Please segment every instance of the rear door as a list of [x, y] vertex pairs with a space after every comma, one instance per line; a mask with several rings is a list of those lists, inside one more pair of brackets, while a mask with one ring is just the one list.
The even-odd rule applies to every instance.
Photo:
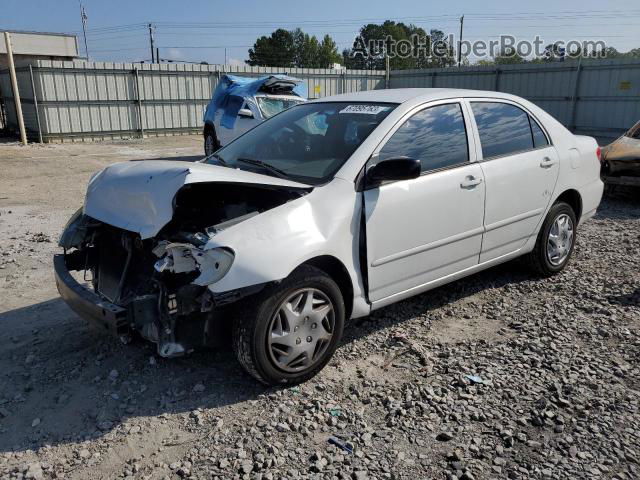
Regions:
[[475, 160], [474, 147], [467, 133], [468, 113], [461, 101], [451, 100], [419, 109], [407, 115], [397, 127], [389, 133], [368, 164], [399, 157], [410, 157], [421, 161], [422, 173], [419, 178], [390, 183], [364, 191], [365, 204], [369, 299], [375, 304], [387, 303], [425, 288], [429, 283], [477, 264], [481, 246], [485, 189], [481, 167]]
[[480, 162], [486, 182], [485, 231], [479, 263], [488, 261], [519, 250], [534, 233], [552, 197], [559, 171], [559, 157], [548, 136], [536, 119], [521, 106], [509, 101], [493, 99], [479, 100], [469, 100], [478, 136]]

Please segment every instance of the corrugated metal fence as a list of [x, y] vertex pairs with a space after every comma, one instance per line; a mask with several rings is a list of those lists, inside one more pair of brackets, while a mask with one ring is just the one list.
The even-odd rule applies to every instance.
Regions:
[[392, 71], [390, 77], [390, 88], [429, 87], [464, 88], [511, 93], [528, 99], [544, 109], [575, 133], [590, 135], [605, 139], [615, 138], [623, 133], [640, 119], [640, 60], [585, 60], [538, 64], [506, 65], [475, 67]]
[[[203, 112], [222, 74], [229, 73], [255, 77], [273, 73], [285, 73], [306, 80], [310, 97], [318, 97], [385, 87], [385, 72], [350, 70], [310, 69], [284, 69], [265, 67], [183, 64], [143, 64], [100, 62], [69, 62], [40, 60], [32, 64], [16, 67], [25, 123], [28, 134], [33, 140], [53, 141], [67, 139], [98, 139], [102, 138], [201, 132]], [[8, 71], [0, 72], [0, 91], [3, 92], [9, 127], [17, 125]]]
[[[321, 97], [340, 93], [385, 88], [385, 72], [373, 71], [317, 69], [284, 69], [261, 67], [218, 65], [112, 63], [108, 62], [61, 62], [39, 60], [30, 65], [20, 65], [17, 72], [27, 131], [32, 139], [48, 141], [136, 136], [143, 134], [168, 134], [200, 132], [202, 128], [202, 115], [220, 76], [224, 73], [258, 76], [273, 73], [286, 73], [306, 80], [310, 97]], [[640, 60], [586, 60], [582, 62], [570, 61], [557, 63], [392, 71], [389, 78], [391, 88], [418, 87], [441, 87], [466, 88], [507, 92], [527, 98], [545, 109], [573, 131], [607, 139], [618, 136], [640, 119]], [[8, 72], [0, 71], [0, 90], [3, 96], [9, 128], [17, 126]]]

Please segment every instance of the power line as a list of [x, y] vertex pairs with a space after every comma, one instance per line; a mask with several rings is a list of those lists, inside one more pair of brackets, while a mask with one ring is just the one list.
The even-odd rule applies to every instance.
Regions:
[[[619, 18], [622, 14], [626, 17], [640, 15], [640, 10], [599, 10], [595, 11], [587, 11], [579, 13], [574, 12], [558, 12], [554, 13], [544, 12], [527, 12], [496, 14], [467, 14], [467, 16], [476, 19], [487, 19], [492, 20], [504, 18], [512, 19], [517, 18], [531, 19], [535, 17], [548, 19], [553, 18], [591, 18], [595, 17], [600, 18], [612, 17]], [[313, 20], [304, 20], [283, 22], [279, 20], [275, 21], [230, 22], [154, 22], [160, 25], [168, 26], [170, 25], [177, 28], [187, 28], [196, 26], [209, 27], [236, 26], [247, 26], [245, 27], [272, 25], [306, 25], [315, 24], [324, 25], [328, 24], [332, 25], [343, 24], [346, 22], [382, 22], [390, 18], [361, 18], [359, 19]], [[420, 16], [394, 17], [397, 20], [419, 20], [430, 21], [448, 18], [455, 22], [459, 19], [459, 15], [455, 14], [447, 14], [445, 15], [431, 15], [426, 17]]]
[[[153, 22], [159, 28], [155, 31], [161, 38], [175, 36], [186, 38], [199, 36], [208, 37], [207, 41], [217, 43], [212, 46], [204, 45], [162, 46], [166, 48], [191, 50], [224, 49], [241, 49], [250, 48], [254, 45], [221, 45], [211, 37], [245, 36], [250, 34], [232, 30], [288, 28], [303, 27], [307, 32], [319, 29], [318, 35], [327, 34], [345, 34], [354, 40], [364, 23], [381, 23], [387, 19], [361, 18], [357, 19], [283, 21], [223, 22]], [[597, 23], [585, 23], [581, 20], [596, 17], [600, 20], [607, 18], [623, 18], [631, 19], [640, 17], [640, 10], [591, 10], [580, 12], [571, 11], [557, 12], [524, 12], [487, 14], [483, 13], [473, 13], [465, 15], [471, 23], [470, 27], [465, 24], [465, 32], [471, 31], [471, 37], [495, 38], [501, 35], [487, 35], [493, 30], [535, 28], [544, 31], [560, 28], [598, 26], [602, 32], [604, 28], [618, 28], [622, 26], [640, 26], [636, 23], [605, 25], [601, 22]], [[86, 29], [87, 35], [92, 42], [106, 46], [113, 46], [117, 40], [130, 38], [142, 42], [149, 22], [115, 25]], [[428, 34], [427, 24], [442, 30], [453, 28], [444, 26], [457, 24], [460, 20], [456, 13], [430, 16], [417, 16], [395, 17], [393, 21], [406, 21], [412, 24], [425, 24], [424, 28]], [[627, 39], [636, 38], [631, 34], [600, 34], [578, 35], [576, 31], [571, 37], [596, 39], [607, 38]], [[125, 51], [142, 50], [147, 47], [130, 47], [130, 42], [120, 48], [105, 48], [92, 51], [102, 53]], [[523, 25], [518, 22], [544, 20], [544, 25]], [[352, 29], [339, 31], [326, 31], [326, 27], [342, 27], [352, 26]], [[353, 41], [335, 42], [340, 49], [352, 46]], [[527, 35], [513, 35], [517, 38], [526, 38]], [[542, 36], [553, 36], [549, 32]], [[556, 24], [557, 20], [565, 23]], [[483, 36], [478, 32], [486, 32]], [[215, 32], [208, 31], [214, 28]]]
[[251, 48], [255, 45], [243, 45], [211, 46], [201, 45], [199, 46], [160, 46], [160, 48], [164, 48], [187, 49], [214, 49], [235, 48]]
[[[391, 19], [387, 18], [361, 18], [357, 19], [309, 20], [288, 21], [284, 22], [280, 20], [267, 21], [239, 22], [179, 22], [159, 21], [153, 23], [159, 26], [174, 28], [251, 28], [260, 27], [309, 26], [316, 25], [320, 27], [330, 25], [337, 25], [346, 26], [351, 24], [380, 23]], [[569, 11], [551, 13], [547, 12], [524, 12], [484, 14], [465, 14], [475, 21], [488, 20], [500, 20], [504, 19], [515, 20], [550, 19], [619, 18], [640, 17], [640, 10], [595, 10], [579, 12]], [[437, 21], [441, 22], [448, 18], [451, 23], [457, 23], [459, 19], [459, 14], [445, 14], [443, 15], [417, 16], [394, 17], [394, 21], [410, 20], [433, 23]], [[146, 27], [146, 22], [130, 24], [99, 27], [86, 30], [91, 33], [107, 33]]]
[[140, 50], [146, 50], [150, 47], [147, 46], [143, 46], [145, 47], [128, 47], [124, 48], [104, 49], [98, 49], [92, 51], [94, 52], [102, 53], [111, 52], [127, 51]]

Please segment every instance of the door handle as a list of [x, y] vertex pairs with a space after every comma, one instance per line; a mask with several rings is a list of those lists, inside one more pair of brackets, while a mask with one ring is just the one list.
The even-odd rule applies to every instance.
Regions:
[[540, 167], [543, 168], [549, 168], [553, 166], [556, 162], [550, 158], [548, 157], [544, 157], [540, 163]]
[[482, 183], [482, 178], [477, 178], [471, 175], [470, 175], [466, 177], [464, 181], [460, 183], [460, 188], [465, 189], [472, 189]]

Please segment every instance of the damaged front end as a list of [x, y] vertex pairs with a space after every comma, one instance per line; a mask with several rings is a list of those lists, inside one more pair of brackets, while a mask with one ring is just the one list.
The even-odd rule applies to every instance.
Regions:
[[194, 183], [182, 186], [175, 195], [172, 206], [173, 217], [154, 237], [143, 238], [140, 233], [111, 225], [79, 211], [70, 219], [58, 242], [65, 252], [54, 257], [54, 264], [57, 284], [60, 294], [76, 313], [120, 337], [128, 337], [136, 331], [144, 338], [157, 344], [159, 355], [166, 357], [180, 356], [202, 346], [216, 346], [225, 330], [231, 304], [241, 298], [259, 291], [264, 284], [215, 294], [207, 287], [222, 279], [234, 263], [235, 253], [230, 248], [208, 247], [209, 241], [218, 233], [265, 211], [304, 195], [300, 189], [229, 183]]

